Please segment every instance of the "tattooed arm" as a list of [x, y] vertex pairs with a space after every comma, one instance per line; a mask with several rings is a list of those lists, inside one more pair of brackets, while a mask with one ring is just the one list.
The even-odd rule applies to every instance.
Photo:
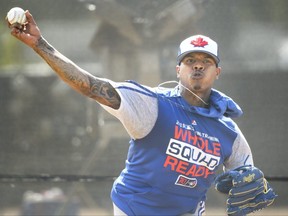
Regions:
[[50, 45], [41, 37], [40, 37], [37, 44], [34, 49], [50, 66], [60, 77], [64, 81], [74, 89], [79, 92], [93, 99], [104, 105], [106, 105], [115, 109], [118, 109], [120, 105], [120, 98], [118, 94], [114, 88], [107, 80], [98, 78], [92, 75], [79, 67], [70, 60], [64, 56], [56, 50]]
[[48, 43], [41, 35], [41, 33], [37, 25], [29, 11], [26, 11], [27, 23], [24, 29], [19, 29], [8, 24], [11, 29], [11, 34], [30, 47], [44, 59], [47, 63], [58, 75], [65, 82], [74, 89], [82, 94], [95, 100], [102, 104], [110, 107], [114, 109], [119, 109], [121, 100], [119, 95], [114, 88], [109, 82], [108, 80], [99, 78], [92, 75], [79, 67], [74, 63], [59, 52]]

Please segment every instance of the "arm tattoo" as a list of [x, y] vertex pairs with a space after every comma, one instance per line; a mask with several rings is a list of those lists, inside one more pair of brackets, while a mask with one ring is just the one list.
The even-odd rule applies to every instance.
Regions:
[[97, 100], [101, 103], [102, 100], [102, 104], [107, 105], [115, 109], [118, 109], [120, 106], [121, 99], [119, 95], [113, 86], [108, 82], [103, 80], [97, 79], [90, 77], [88, 77], [90, 82], [90, 88], [91, 96], [89, 97], [94, 98], [95, 96], [95, 99], [99, 98], [101, 98]]
[[74, 89], [79, 92], [97, 101], [102, 104], [109, 106], [112, 108], [117, 109], [120, 107], [121, 98], [115, 89], [108, 81], [95, 77], [82, 69], [75, 64], [70, 60], [60, 53], [41, 37], [38, 41], [37, 45], [34, 49], [47, 63], [59, 76], [59, 77]]

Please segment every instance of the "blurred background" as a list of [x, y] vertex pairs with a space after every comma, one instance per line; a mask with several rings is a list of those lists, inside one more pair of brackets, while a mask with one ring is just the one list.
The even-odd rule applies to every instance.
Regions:
[[[63, 54], [94, 75], [120, 81], [131, 79], [146, 85], [155, 86], [167, 80], [176, 80], [175, 71], [177, 50], [180, 42], [187, 37], [194, 34], [204, 34], [219, 42], [222, 73], [215, 87], [233, 98], [243, 109], [244, 115], [236, 121], [246, 137], [254, 154], [254, 162], [266, 175], [278, 195], [274, 205], [254, 215], [288, 215], [287, 162], [288, 148], [286, 141], [288, 122], [287, 94], [288, 66], [288, 1], [284, 0], [116, 0], [51, 0], [47, 1], [31, 0], [1, 0], [0, 48], [0, 215], [112, 215], [110, 192], [114, 177], [118, 176], [124, 166], [128, 147], [129, 137], [116, 119], [103, 111], [97, 103], [76, 93], [63, 83], [34, 51], [24, 45], [11, 36], [4, 19], [8, 11], [13, 7], [18, 6], [29, 10], [33, 15], [44, 37]], [[207, 202], [207, 215], [225, 215], [225, 197], [211, 188]]]

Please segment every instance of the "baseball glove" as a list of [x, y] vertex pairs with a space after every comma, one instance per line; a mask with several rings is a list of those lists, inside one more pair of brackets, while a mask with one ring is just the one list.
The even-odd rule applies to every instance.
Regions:
[[250, 213], [260, 210], [272, 204], [274, 200], [277, 196], [274, 192], [265, 178], [263, 172], [257, 168], [253, 166], [249, 165], [245, 166], [242, 166], [236, 169], [223, 173], [216, 177], [215, 182], [215, 189], [222, 193], [228, 194], [227, 205], [227, 212], [229, 216], [243, 216]]

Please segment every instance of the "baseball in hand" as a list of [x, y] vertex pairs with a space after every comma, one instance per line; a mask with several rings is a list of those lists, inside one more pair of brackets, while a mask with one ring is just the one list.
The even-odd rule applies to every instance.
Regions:
[[7, 14], [7, 18], [8, 22], [12, 25], [17, 24], [24, 25], [26, 21], [26, 17], [25, 12], [22, 8], [18, 7], [15, 7], [11, 9]]

